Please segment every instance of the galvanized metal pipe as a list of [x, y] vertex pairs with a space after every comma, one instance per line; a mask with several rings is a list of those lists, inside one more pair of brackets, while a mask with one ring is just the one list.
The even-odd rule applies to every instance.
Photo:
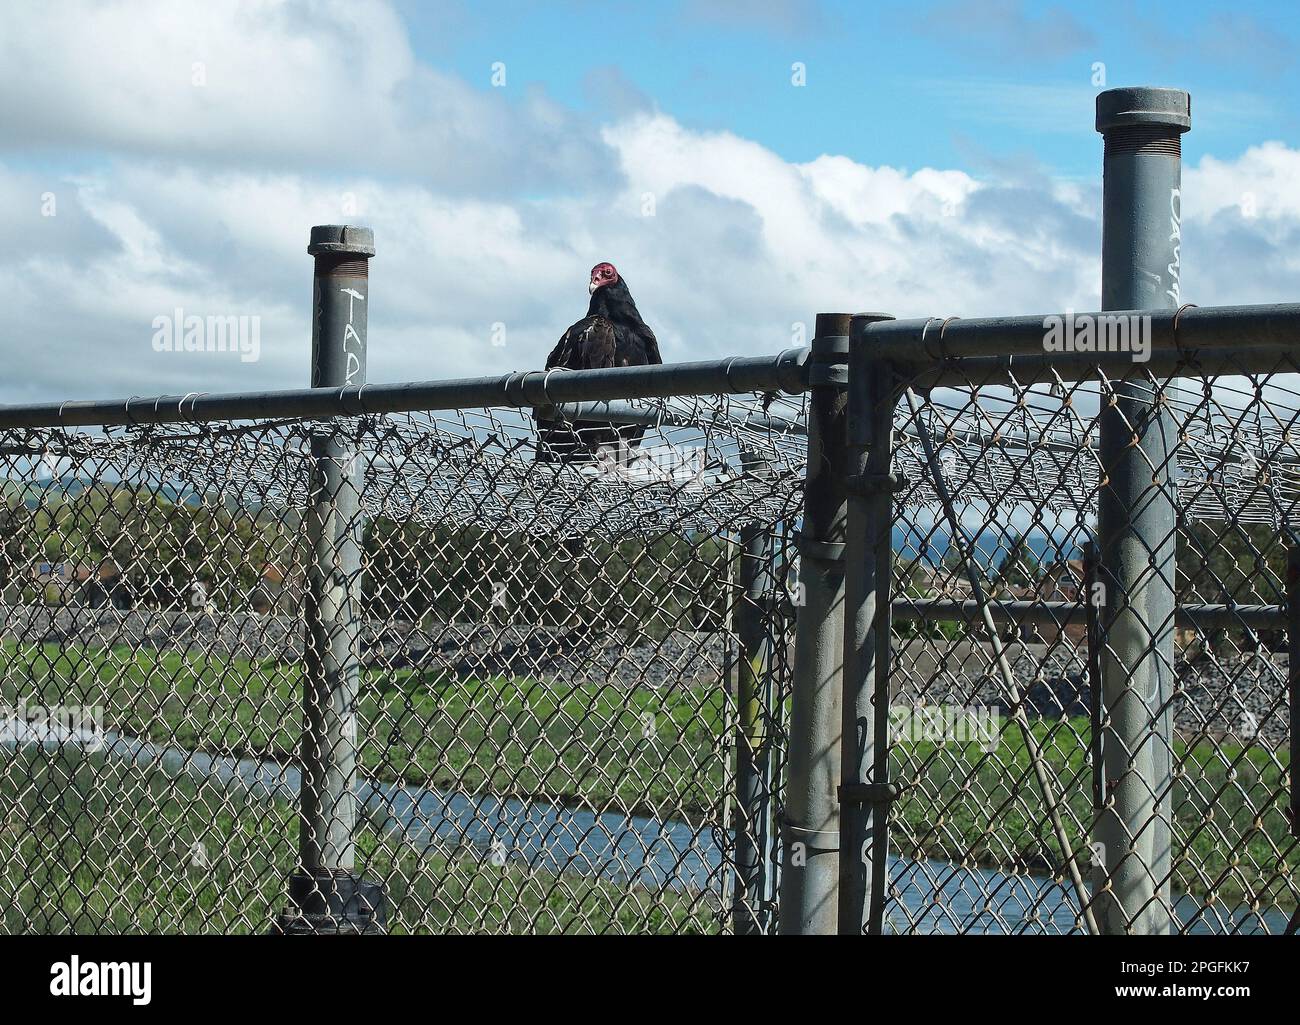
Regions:
[[[303, 873], [323, 890], [316, 907], [303, 910], [340, 918], [346, 898], [338, 891], [341, 882], [348, 882], [355, 867], [357, 708], [360, 674], [362, 532], [359, 473], [352, 444], [327, 424], [312, 434], [311, 449], [314, 470], [305, 525], [310, 556], [307, 571], [303, 689], [304, 731], [302, 745], [300, 857]], [[368, 290], [368, 259], [375, 253], [370, 229], [325, 226], [313, 228], [309, 252], [315, 257], [311, 383], [314, 388], [361, 386], [365, 382]]]
[[782, 888], [779, 917], [781, 934], [834, 934], [837, 927], [840, 831], [840, 817], [836, 789], [840, 772], [840, 758], [844, 588], [846, 391], [849, 314], [818, 314], [810, 358], [808, 452], [803, 519], [799, 540], [801, 605], [797, 608], [796, 635], [783, 836]]
[[[1114, 386], [1114, 402], [1100, 411], [1099, 444], [1104, 482], [1099, 497], [1098, 548], [1106, 600], [1103, 621], [1102, 681], [1107, 725], [1103, 742], [1108, 803], [1096, 822], [1095, 837], [1102, 846], [1104, 865], [1095, 876], [1098, 921], [1104, 933], [1167, 933], [1177, 925], [1171, 898], [1172, 859], [1174, 635], [1177, 427], [1167, 404], [1153, 401], [1150, 387], [1120, 379]], [[1097, 130], [1105, 136], [1102, 305], [1107, 311], [1180, 307], [1181, 134], [1190, 128], [1190, 99], [1185, 92], [1167, 89], [1112, 89], [1097, 96]]]
[[889, 319], [885, 314], [859, 314], [851, 318], [846, 468], [851, 483], [847, 505], [845, 563], [844, 659], [840, 788], [841, 825], [839, 932], [850, 936], [880, 930], [882, 914], [872, 915], [873, 907], [882, 911], [887, 867], [889, 805], [893, 796], [888, 775], [888, 729], [890, 641], [890, 593], [893, 560], [892, 539], [893, 491], [891, 473], [894, 404], [897, 397], [892, 388], [892, 376], [880, 372], [865, 327]]
[[[1071, 323], [1121, 327], [1116, 318], [1145, 318], [1151, 355], [1233, 348], [1292, 349], [1300, 344], [1300, 303], [1207, 307], [1170, 308], [1165, 285], [1136, 293], [1129, 302], [1150, 302], [1149, 306], [1118, 305], [1099, 312], [1066, 311], [1037, 315], [978, 318], [922, 318], [874, 323], [867, 331], [880, 358], [905, 366], [995, 353], [1012, 356], [1044, 354], [1049, 320], [1059, 320], [1063, 330]], [[1126, 241], [1112, 231], [1111, 260], [1124, 259], [1133, 240]], [[1144, 259], [1169, 259], [1165, 245], [1157, 253], [1144, 247], [1133, 254]], [[1163, 232], [1168, 236], [1171, 213], [1167, 196], [1162, 196]], [[1131, 352], [1110, 353], [1133, 360]], [[1131, 159], [1133, 153], [1115, 155], [1115, 159]], [[1097, 351], [1078, 354], [1094, 357]]]
[[423, 410], [498, 407], [545, 407], [564, 403], [706, 394], [730, 394], [761, 391], [804, 392], [808, 348], [793, 348], [775, 355], [647, 366], [559, 372], [533, 371], [459, 380], [368, 385], [360, 384], [233, 394], [192, 393], [144, 398], [78, 401], [0, 406], [0, 428], [113, 425], [286, 417], [319, 418]]
[[[1186, 604], [1175, 607], [1175, 622], [1178, 626], [1206, 630], [1235, 628], [1278, 629], [1287, 626], [1287, 606], [1274, 605]], [[1087, 616], [1089, 606], [1080, 601], [990, 600], [987, 604], [996, 623], [1054, 627], [1064, 626]], [[907, 597], [892, 600], [892, 617], [901, 622], [949, 621], [970, 622], [980, 616], [979, 603], [971, 600]]]

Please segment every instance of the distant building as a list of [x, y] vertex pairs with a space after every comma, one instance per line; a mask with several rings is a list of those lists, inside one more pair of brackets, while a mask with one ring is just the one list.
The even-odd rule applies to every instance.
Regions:
[[86, 605], [94, 608], [111, 607], [125, 610], [135, 606], [135, 597], [132, 589], [124, 578], [120, 568], [112, 559], [106, 557], [96, 567], [72, 562], [38, 561], [29, 567], [29, 579], [39, 590], [44, 599], [53, 603]]
[[250, 604], [255, 612], [262, 615], [273, 613], [295, 613], [301, 609], [305, 591], [304, 573], [300, 567], [292, 566], [287, 569], [276, 563], [268, 562], [262, 568], [259, 579], [250, 596]]

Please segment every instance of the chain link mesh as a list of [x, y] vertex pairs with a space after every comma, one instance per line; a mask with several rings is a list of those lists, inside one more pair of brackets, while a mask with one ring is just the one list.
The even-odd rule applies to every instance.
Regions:
[[[782, 565], [803, 484], [800, 402], [746, 395], [641, 403], [654, 421], [635, 448], [539, 462], [533, 415], [512, 408], [419, 412], [317, 422], [293, 420], [3, 432], [3, 690], [0, 723], [0, 897], [5, 931], [266, 932], [286, 904], [287, 879], [300, 869], [300, 788], [318, 761], [355, 766], [355, 825], [330, 856], [383, 889], [389, 932], [717, 932], [733, 927], [735, 827], [771, 836], [780, 770], [791, 604], [738, 593], [739, 530], [762, 535]], [[773, 753], [754, 809], [735, 807], [737, 616], [757, 618], [770, 645], [763, 729]], [[312, 737], [311, 666], [329, 666], [339, 638], [355, 667], [356, 706], [342, 711], [343, 732]], [[361, 542], [356, 579], [337, 579], [340, 550], [312, 517], [358, 511], [330, 528]], [[775, 844], [763, 841], [764, 890], [742, 895], [757, 907], [775, 899]], [[340, 611], [355, 596], [353, 621]], [[316, 637], [304, 617], [326, 625]]]
[[[1286, 595], [1287, 550], [1296, 543], [1298, 381], [1293, 364], [1280, 358], [1271, 372], [1156, 379], [1138, 364], [1117, 374], [1026, 384], [1004, 368], [899, 403], [895, 419], [894, 469], [907, 479], [896, 503], [890, 772], [902, 791], [893, 813], [885, 929], [904, 932], [1085, 932], [1085, 908], [1119, 930], [1283, 933], [1300, 897], [1297, 845], [1289, 825], [1289, 724]], [[1113, 505], [1111, 533], [1098, 531], [1101, 507], [1129, 485], [1137, 500]], [[983, 709], [988, 731], [953, 732], [955, 718]], [[1102, 424], [1112, 416], [1120, 448], [1106, 455]], [[1032, 772], [1035, 749], [1049, 773], [1050, 794]], [[1125, 886], [1123, 873], [1149, 865], [1145, 885]], [[1066, 872], [1072, 856], [1086, 886], [1080, 896]], [[1168, 499], [1169, 519], [1136, 520]], [[984, 627], [980, 605], [995, 613], [997, 642]], [[1148, 597], [1164, 584], [1171, 593], [1168, 607]], [[1120, 479], [1125, 457], [1137, 462], [1130, 481]], [[1159, 681], [1143, 693], [1135, 679]], [[1011, 678], [998, 666], [1001, 647]]]
[[[639, 403], [638, 444], [539, 456], [539, 424], [519, 409], [467, 409], [312, 421], [285, 419], [118, 428], [9, 430], [0, 435], [6, 503], [1, 511], [0, 882], [4, 931], [266, 932], [287, 905], [289, 878], [302, 869], [305, 819], [329, 864], [382, 886], [389, 932], [773, 932], [777, 900], [799, 529], [807, 444], [802, 401], [747, 394]], [[1297, 847], [1289, 826], [1287, 567], [1299, 481], [1297, 368], [1281, 360], [1271, 372], [1159, 381], [1137, 364], [1119, 375], [1023, 384], [1003, 369], [960, 386], [903, 393], [894, 415], [895, 476], [889, 778], [901, 788], [892, 806], [886, 932], [1085, 932], [1097, 918], [1126, 930], [1283, 932], [1297, 905]], [[1135, 445], [1139, 497], [1171, 500], [1169, 527], [1126, 542], [1139, 581], [1167, 576], [1173, 603], [1135, 646], [1122, 618], [1133, 599], [1098, 523], [1117, 457], [1102, 449], [1106, 418], [1133, 438], [1161, 437], [1163, 449]], [[332, 709], [312, 680], [333, 681], [340, 649], [353, 674], [355, 703]], [[355, 765], [354, 801], [303, 805]], [[1161, 686], [1148, 694], [1124, 687], [1136, 664]], [[359, 568], [338, 578], [346, 537], [358, 544]], [[1124, 882], [1125, 863], [1151, 867], [1152, 879]], [[1112, 515], [1112, 534], [1129, 538], [1132, 523]]]

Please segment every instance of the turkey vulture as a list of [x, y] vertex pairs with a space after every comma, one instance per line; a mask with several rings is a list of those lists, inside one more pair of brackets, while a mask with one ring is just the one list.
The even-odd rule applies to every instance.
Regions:
[[[589, 286], [590, 302], [586, 316], [568, 328], [546, 360], [545, 369], [565, 368], [577, 370], [662, 363], [655, 336], [640, 316], [626, 283], [612, 264], [603, 261], [592, 268]], [[644, 432], [644, 427], [581, 420], [564, 423], [538, 418], [538, 461], [549, 462], [589, 461], [603, 448], [613, 449], [619, 456], [639, 443]]]

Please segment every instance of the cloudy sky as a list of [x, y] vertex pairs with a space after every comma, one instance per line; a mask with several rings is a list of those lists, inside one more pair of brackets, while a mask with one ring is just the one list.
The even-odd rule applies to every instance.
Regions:
[[[1300, 299], [1300, 16], [1287, 4], [1124, 3], [1052, 4], [998, 0], [864, 5], [803, 0], [695, 0], [658, 4], [328, 0], [81, 3], [33, 0], [10, 5], [0, 37], [0, 228], [11, 241], [0, 254], [7, 294], [0, 336], [10, 363], [0, 387], [1, 402], [303, 386], [308, 382], [311, 224], [349, 222], [372, 225], [379, 253], [371, 265], [370, 380], [429, 379], [539, 367], [561, 331], [585, 311], [588, 268], [604, 259], [619, 266], [669, 360], [780, 350], [817, 311], [877, 309], [903, 316], [1032, 313], [1099, 306], [1100, 139], [1093, 130], [1093, 98], [1100, 88], [1138, 84], [1186, 87], [1193, 95], [1193, 131], [1184, 138], [1184, 297], [1202, 304]], [[154, 319], [180, 308], [187, 314], [261, 317], [261, 358], [154, 351]]]

